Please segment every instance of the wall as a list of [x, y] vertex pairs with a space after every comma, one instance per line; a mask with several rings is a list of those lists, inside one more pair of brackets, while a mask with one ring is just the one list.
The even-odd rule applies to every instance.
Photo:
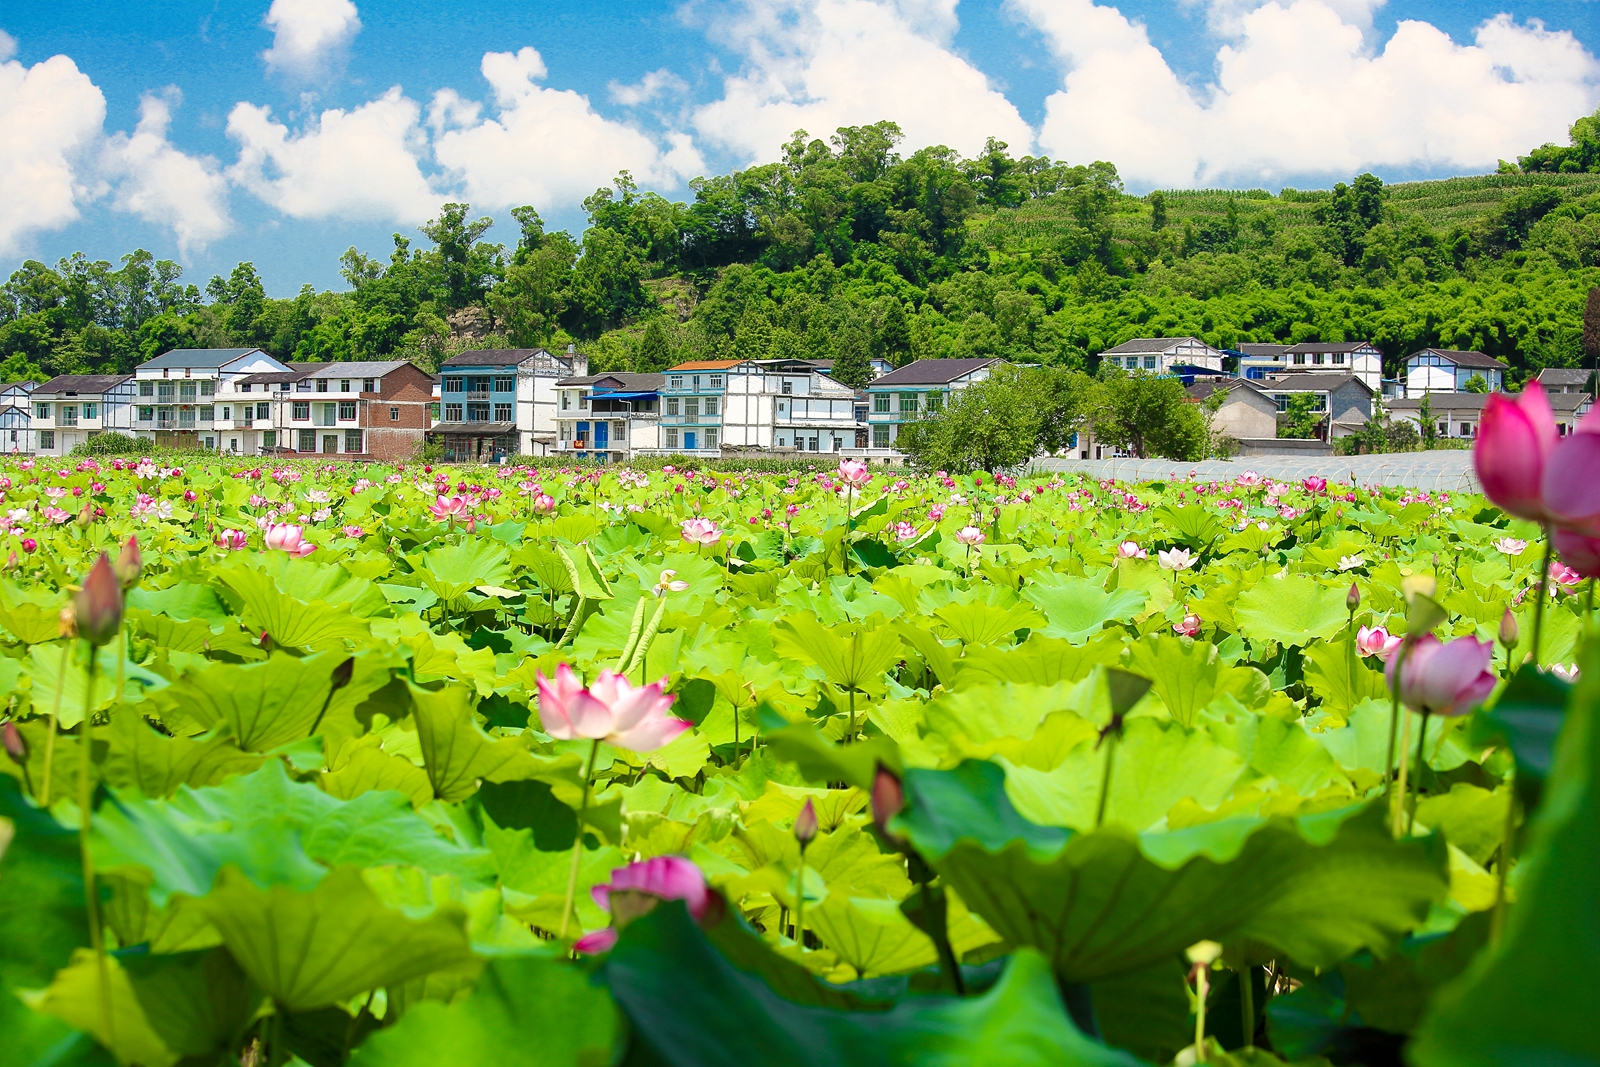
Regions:
[[1212, 424], [1214, 432], [1238, 439], [1275, 437], [1277, 422], [1276, 405], [1271, 399], [1249, 391], [1242, 387], [1232, 393], [1214, 415]]
[[[362, 404], [366, 412], [365, 440], [366, 454], [377, 460], [388, 462], [404, 461], [412, 458], [423, 441], [430, 424], [429, 407], [432, 400], [432, 378], [418, 369], [401, 368], [382, 377], [382, 394]], [[390, 421], [389, 414], [390, 407], [399, 407], [399, 421]]]

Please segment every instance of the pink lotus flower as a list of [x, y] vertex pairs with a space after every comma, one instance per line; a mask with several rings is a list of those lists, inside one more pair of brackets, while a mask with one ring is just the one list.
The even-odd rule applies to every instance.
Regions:
[[560, 664], [553, 680], [536, 671], [539, 715], [545, 731], [560, 740], [602, 739], [615, 746], [637, 752], [652, 752], [667, 744], [693, 725], [689, 721], [670, 717], [667, 713], [675, 698], [662, 692], [665, 681], [634, 688], [625, 677], [603, 669], [592, 685], [585, 689], [567, 664]]
[[667, 592], [679, 592], [687, 590], [690, 586], [687, 581], [676, 579], [676, 569], [665, 569], [660, 572], [659, 581], [653, 588], [654, 594], [659, 598]]
[[25, 553], [32, 553], [36, 551], [38, 547], [36, 539], [29, 537], [22, 540], [21, 545]]
[[958, 543], [971, 547], [983, 544], [986, 540], [986, 536], [982, 530], [974, 526], [965, 526], [954, 535]]
[[449, 496], [439, 495], [434, 503], [428, 505], [427, 509], [434, 519], [444, 521], [451, 519], [470, 515], [471, 507], [470, 503], [462, 496]]
[[228, 551], [242, 550], [248, 546], [248, 537], [243, 531], [233, 529], [224, 530], [218, 537], [215, 544]]
[[541, 515], [548, 515], [556, 509], [556, 501], [548, 494], [540, 493], [533, 498], [530, 504], [532, 511]]
[[1579, 667], [1574, 663], [1565, 665], [1557, 664], [1551, 665], [1550, 672], [1569, 684], [1575, 684], [1579, 681], [1581, 676]]
[[1541, 490], [1548, 460], [1559, 439], [1556, 423], [1542, 386], [1535, 380], [1528, 383], [1522, 393], [1513, 398], [1501, 393], [1490, 393], [1481, 417], [1479, 433], [1473, 448], [1474, 466], [1485, 496], [1504, 511], [1522, 518], [1543, 522], [1547, 516]]
[[1507, 537], [1501, 537], [1492, 543], [1495, 549], [1509, 556], [1518, 556], [1527, 548], [1528, 541]]
[[1200, 635], [1203, 623], [1200, 617], [1192, 611], [1187, 611], [1181, 621], [1173, 625], [1173, 631], [1181, 636], [1196, 637]]
[[1574, 588], [1580, 583], [1582, 576], [1578, 571], [1558, 561], [1552, 561], [1549, 570], [1549, 577], [1558, 586], [1568, 589]]
[[[1488, 669], [1493, 651], [1492, 643], [1468, 635], [1446, 643], [1429, 633], [1417, 640], [1403, 660], [1404, 666], [1401, 678], [1400, 700], [1413, 710], [1448, 716], [1466, 714], [1488, 697], [1494, 689], [1496, 678]], [[1391, 656], [1384, 672], [1389, 685], [1393, 689], [1396, 665], [1402, 661], [1401, 656]]]
[[1589, 537], [1569, 530], [1557, 528], [1553, 534], [1554, 547], [1568, 568], [1583, 577], [1592, 578], [1600, 577], [1600, 538]]
[[1130, 540], [1121, 542], [1117, 548], [1116, 553], [1119, 558], [1128, 559], [1148, 559], [1148, 552], [1135, 542]]
[[1313, 475], [1304, 479], [1301, 484], [1305, 491], [1312, 494], [1321, 494], [1327, 489], [1327, 482], [1325, 478]]
[[853, 489], [858, 489], [868, 484], [871, 480], [871, 473], [867, 466], [859, 460], [847, 459], [840, 462], [837, 473], [838, 479], [845, 485]]
[[707, 518], [692, 518], [684, 521], [679, 525], [683, 541], [701, 545], [711, 545], [720, 540], [722, 534], [715, 521]]
[[915, 540], [918, 536], [918, 531], [914, 524], [902, 521], [895, 524], [892, 529], [894, 538], [901, 542], [907, 542]]
[[1558, 441], [1550, 453], [1544, 470], [1540, 489], [1547, 517], [1559, 526], [1593, 537], [1600, 537], [1600, 477], [1595, 476], [1600, 467], [1600, 409], [1593, 409], [1578, 424], [1575, 432]]
[[933, 504], [929, 510], [929, 519], [936, 522], [942, 521], [946, 510], [943, 504]]
[[266, 527], [264, 539], [265, 547], [272, 550], [280, 550], [297, 557], [304, 557], [316, 551], [316, 546], [305, 541], [302, 527], [290, 524], [277, 524]]
[[1252, 470], [1247, 470], [1236, 478], [1236, 483], [1242, 486], [1246, 486], [1250, 487], [1259, 486], [1263, 480], [1262, 476]]
[[1392, 636], [1382, 627], [1360, 627], [1357, 634], [1356, 647], [1362, 658], [1376, 655], [1385, 660], [1402, 642], [1401, 636]]
[[683, 900], [693, 919], [704, 919], [714, 899], [699, 868], [690, 860], [677, 856], [659, 856], [612, 871], [610, 882], [594, 886], [590, 893], [597, 905], [611, 913], [613, 925], [585, 936], [574, 943], [574, 949], [580, 953], [595, 954], [610, 950], [616, 943], [620, 930], [634, 920], [652, 912], [661, 901]]
[[1185, 548], [1182, 547], [1158, 551], [1158, 562], [1161, 568], [1176, 571], [1189, 569], [1199, 560]]
[[342, 532], [346, 537], [355, 538], [360, 538], [364, 536], [365, 532], [361, 526], [351, 524], [342, 527]]
[[72, 514], [58, 507], [51, 506], [43, 509], [41, 514], [46, 518], [58, 525], [64, 523], [72, 518]]

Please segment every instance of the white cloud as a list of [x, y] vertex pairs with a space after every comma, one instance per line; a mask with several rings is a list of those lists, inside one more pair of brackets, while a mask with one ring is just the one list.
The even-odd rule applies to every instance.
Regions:
[[666, 153], [651, 137], [628, 125], [606, 119], [593, 110], [587, 98], [573, 91], [541, 87], [548, 70], [537, 50], [527, 46], [516, 53], [487, 53], [480, 67], [491, 88], [495, 115], [483, 118], [483, 105], [464, 99], [453, 90], [443, 90], [434, 97], [428, 113], [435, 133], [434, 154], [474, 205], [489, 209], [528, 204], [540, 209], [569, 205], [609, 182], [619, 170], [629, 169], [641, 183], [671, 186], [704, 170], [704, 163], [686, 135], [669, 133]]
[[1218, 50], [1216, 83], [1202, 100], [1185, 88], [1140, 26], [1090, 0], [1007, 0], [1042, 33], [1066, 68], [1062, 90], [1049, 97], [1039, 137], [1042, 147], [1060, 157], [1111, 159], [1134, 186], [1270, 182], [1289, 176], [1346, 175], [1367, 167], [1435, 167], [1482, 171], [1544, 140], [1560, 140], [1571, 119], [1592, 109], [1600, 91], [1600, 65], [1569, 33], [1548, 32], [1537, 21], [1521, 26], [1503, 14], [1479, 26], [1473, 45], [1459, 45], [1431, 24], [1404, 20], [1379, 54], [1366, 51], [1359, 17], [1318, 0], [1264, 4], [1240, 16], [1238, 37]]
[[[59, 228], [79, 218], [79, 203], [93, 197], [81, 175], [83, 160], [102, 133], [105, 111], [104, 95], [68, 56], [58, 55], [26, 68], [18, 61], [0, 61], [0, 183], [0, 254], [12, 254], [30, 232]], [[7, 36], [0, 44], [0, 55], [14, 54], [15, 42]]]
[[241, 144], [239, 159], [228, 171], [229, 177], [284, 214], [297, 218], [365, 219], [414, 223], [429, 217], [445, 199], [432, 190], [418, 163], [426, 151], [426, 136], [420, 124], [420, 107], [394, 87], [378, 98], [351, 110], [327, 109], [296, 134], [272, 118], [270, 108], [240, 102], [229, 114], [226, 133]]
[[717, 20], [710, 31], [745, 57], [742, 69], [725, 80], [723, 98], [695, 110], [693, 123], [702, 136], [752, 159], [772, 159], [797, 128], [825, 137], [839, 127], [890, 119], [902, 126], [909, 150], [940, 143], [974, 156], [991, 134], [1009, 143], [1014, 152], [1029, 151], [1034, 133], [1006, 97], [990, 85], [984, 74], [949, 48], [956, 27], [955, 0], [744, 0], [738, 15]]
[[666, 67], [645, 74], [638, 84], [630, 85], [613, 80], [608, 83], [608, 93], [614, 102], [631, 108], [667, 95], [681, 95], [687, 92], [689, 87], [685, 81]]
[[283, 70], [301, 77], [314, 76], [342, 56], [344, 48], [361, 28], [357, 7], [351, 0], [274, 0], [263, 22], [274, 32], [273, 46], [261, 54], [269, 69]]
[[17, 49], [17, 41], [3, 30], [0, 30], [0, 62], [8, 61], [15, 56]]
[[112, 206], [173, 230], [182, 256], [192, 248], [201, 248], [232, 229], [226, 203], [227, 183], [213, 158], [189, 156], [173, 146], [167, 138], [172, 109], [182, 98], [174, 86], [161, 96], [147, 95], [141, 99], [140, 120], [133, 135], [118, 133], [108, 139], [103, 156], [105, 175], [119, 179]]

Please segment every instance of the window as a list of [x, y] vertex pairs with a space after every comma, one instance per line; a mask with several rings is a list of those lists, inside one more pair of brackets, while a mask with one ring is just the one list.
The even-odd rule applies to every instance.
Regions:
[[563, 390], [561, 393], [561, 410], [570, 410], [571, 395], [569, 391]]
[[191, 382], [181, 382], [179, 386], [178, 396], [181, 403], [192, 404], [197, 400], [198, 396], [197, 383]]
[[453, 422], [458, 422], [462, 421], [463, 407], [462, 403], [448, 403], [444, 405], [444, 421]]
[[493, 390], [497, 392], [514, 392], [515, 388], [515, 379], [511, 376], [495, 376], [493, 380]]
[[1448, 436], [1448, 422], [1440, 422], [1438, 425], [1438, 433], [1443, 436]]
[[700, 412], [700, 399], [697, 397], [686, 397], [684, 400], [684, 417], [687, 419], [698, 419]]
[[709, 416], [716, 416], [719, 412], [719, 398], [715, 396], [707, 396], [704, 401], [704, 413]]
[[899, 406], [899, 412], [902, 414], [914, 414], [918, 408], [917, 400], [918, 394], [911, 392], [902, 392], [898, 394]]
[[231, 407], [225, 406], [222, 409], [222, 417], [224, 421], [232, 420]]
[[945, 393], [935, 392], [927, 394], [926, 401], [926, 407], [929, 412], [940, 411], [944, 407], [945, 399]]
[[490, 421], [490, 406], [488, 402], [480, 401], [469, 401], [466, 406], [467, 421], [482, 422]]
[[1325, 361], [1325, 355], [1321, 353], [1313, 354], [1312, 361], [1313, 365], [1323, 365]]
[[398, 421], [400, 416], [400, 408], [396, 406], [389, 406], [389, 417], [391, 421]]
[[1333, 353], [1331, 357], [1332, 364], [1337, 365], [1343, 365], [1346, 358], [1344, 353]]
[[1293, 363], [1296, 365], [1305, 365], [1306, 361], [1306, 355], [1303, 353], [1297, 353], [1293, 355]]
[[494, 403], [494, 421], [499, 422], [509, 422], [513, 421], [512, 409], [513, 405], [510, 403]]
[[338, 418], [341, 420], [353, 420], [356, 416], [356, 403], [353, 401], [340, 401], [338, 407]]
[[154, 407], [150, 406], [142, 406], [138, 408], [138, 420], [141, 422], [151, 422], [154, 418]]
[[199, 395], [208, 396], [214, 395], [216, 383], [210, 379], [203, 379], [198, 383], [199, 387]]
[[266, 419], [270, 418], [270, 406], [269, 402], [260, 402], [256, 404], [256, 417], [260, 419]]
[[618, 421], [613, 424], [613, 431], [612, 436], [615, 441], [622, 442], [627, 440], [627, 422]]
[[295, 387], [296, 391], [305, 392], [311, 391], [311, 383], [309, 379], [301, 379], [295, 383]]
[[154, 381], [139, 381], [139, 396], [154, 396]]
[[362, 392], [378, 392], [377, 380], [372, 378], [363, 379]]
[[1464, 422], [1460, 424], [1460, 436], [1467, 437], [1472, 436], [1472, 426], [1468, 423]]
[[237, 386], [237, 391], [244, 393], [248, 393], [252, 392], [252, 385], [249, 383], [244, 383]]
[[1278, 412], [1283, 413], [1287, 412], [1288, 406], [1288, 394], [1274, 394], [1273, 398]]
[[324, 379], [315, 379], [315, 392], [324, 393], [328, 391], [328, 380]]
[[887, 448], [889, 445], [889, 426], [885, 424], [879, 424], [872, 427], [872, 437], [873, 447], [880, 448]]
[[691, 375], [692, 390], [698, 392], [701, 388], [701, 375]]
[[583, 410], [589, 410], [589, 404], [590, 394], [588, 390], [580, 390], [579, 395], [579, 408]]
[[678, 397], [667, 397], [665, 400], [665, 415], [676, 417], [680, 414], [680, 401]]
[[714, 428], [704, 429], [704, 447], [709, 448], [717, 448], [719, 445], [719, 431]]
[[885, 393], [877, 393], [873, 395], [873, 412], [881, 414], [885, 414], [890, 412], [891, 398], [889, 394]]
[[347, 379], [342, 379], [340, 382], [340, 387], [339, 392], [348, 393], [351, 388], [351, 381]]
[[440, 417], [440, 405], [436, 402], [432, 402], [428, 404], [428, 415], [431, 420], [435, 421], [439, 421]]
[[714, 389], [722, 389], [724, 385], [724, 376], [719, 374], [714, 374], [709, 376], [709, 388]]
[[39, 445], [41, 449], [49, 450], [54, 448], [54, 432], [46, 430], [39, 433]]
[[216, 438], [212, 436], [208, 436], [204, 438], [204, 447], [208, 450], [214, 450], [216, 446]]
[[297, 401], [292, 403], [292, 419], [297, 420], [308, 420], [310, 417], [310, 406], [309, 402], [301, 401]]
[[316, 447], [316, 435], [314, 431], [302, 429], [298, 431], [298, 451], [303, 452], [314, 452]]
[[164, 403], [171, 403], [175, 395], [175, 388], [174, 383], [166, 381], [158, 382], [158, 387], [157, 394], [158, 400]]
[[666, 447], [675, 449], [679, 447], [679, 431], [676, 429], [667, 429], [665, 432], [665, 441]]
[[34, 415], [38, 418], [49, 418], [51, 415], [50, 405], [43, 403], [36, 403]]
[[268, 448], [272, 448], [276, 447], [276, 431], [265, 431], [262, 436], [262, 442], [264, 447]]
[[674, 375], [669, 377], [669, 389], [678, 390], [684, 388], [684, 379], [682, 375]]
[[211, 405], [204, 405], [199, 410], [199, 418], [203, 421], [214, 421], [215, 413], [215, 408]]
[[784, 395], [791, 395], [793, 391], [793, 381], [786, 379], [781, 382], [781, 393]]
[[1159, 361], [1159, 357], [1154, 355], [1148, 355], [1143, 358], [1144, 364], [1144, 368], [1148, 370], [1153, 370], [1158, 369]]
[[76, 426], [78, 423], [78, 407], [75, 405], [61, 405], [58, 416], [58, 423], [62, 426]]
[[444, 380], [444, 391], [448, 393], [458, 393], [464, 391], [464, 379], [460, 377], [446, 377]]
[[346, 430], [344, 434], [344, 453], [358, 454], [363, 452], [363, 435], [361, 430]]
[[236, 454], [239, 450], [239, 443], [238, 438], [229, 438], [229, 451]]

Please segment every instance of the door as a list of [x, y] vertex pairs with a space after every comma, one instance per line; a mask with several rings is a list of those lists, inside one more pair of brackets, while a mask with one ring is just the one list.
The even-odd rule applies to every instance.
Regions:
[[609, 432], [610, 426], [609, 422], [601, 421], [597, 421], [594, 425], [594, 447], [598, 450], [604, 450], [608, 448], [609, 442]]
[[334, 434], [324, 434], [321, 439], [322, 444], [321, 451], [324, 454], [337, 454], [338, 437]]
[[693, 431], [688, 431], [684, 433], [684, 449], [693, 450], [697, 448], [697, 433]]

